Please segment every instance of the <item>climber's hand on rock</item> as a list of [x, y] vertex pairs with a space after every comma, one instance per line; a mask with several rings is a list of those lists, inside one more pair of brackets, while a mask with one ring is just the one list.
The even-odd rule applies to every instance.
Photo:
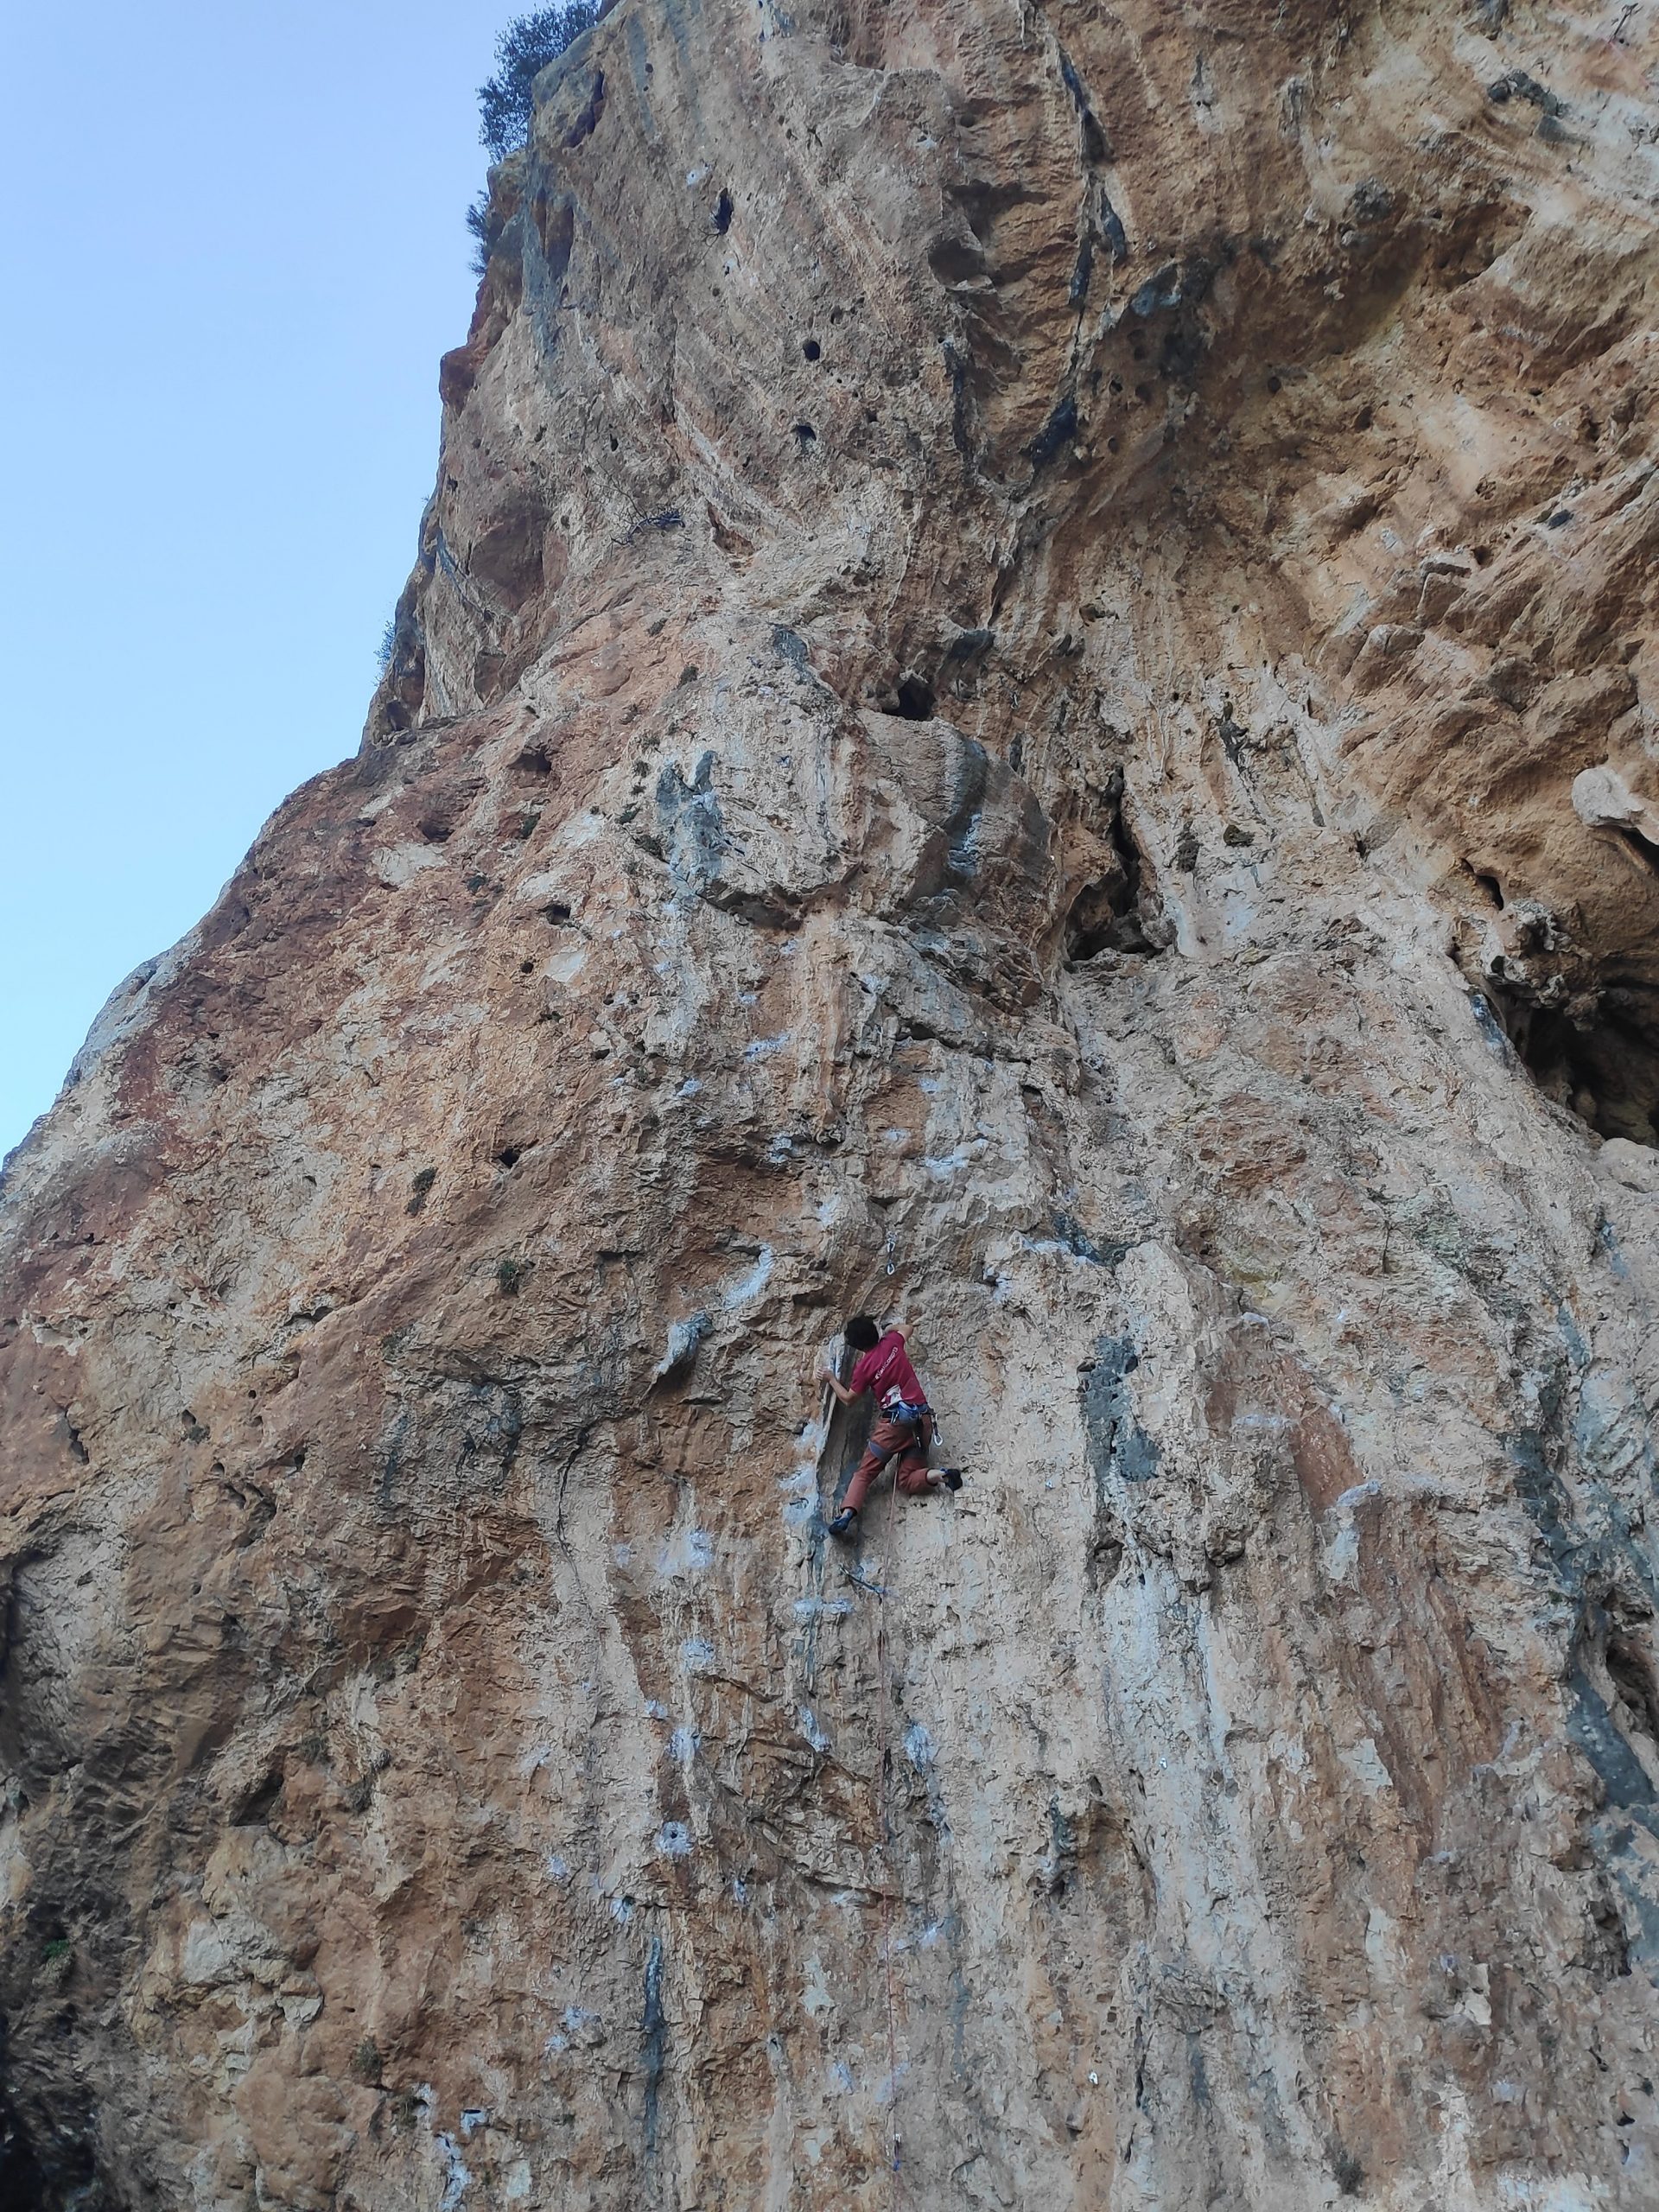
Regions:
[[836, 1399], [844, 1405], [849, 1405], [854, 1402], [853, 1395], [840, 1380], [833, 1369], [827, 1365], [819, 1370], [819, 1382], [828, 1386]]

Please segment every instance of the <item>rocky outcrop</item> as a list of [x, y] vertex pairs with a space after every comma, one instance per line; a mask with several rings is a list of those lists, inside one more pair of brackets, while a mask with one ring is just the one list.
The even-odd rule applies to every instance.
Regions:
[[[117, 994], [54, 1110], [9, 1165], [3, 1211], [3, 2133], [13, 2196], [42, 2207], [1200, 2207], [1648, 2205], [1655, 2196], [1659, 1783], [1651, 1416], [1659, 1392], [1659, 919], [1653, 873], [1655, 9], [1327, 5], [625, 0], [541, 80], [532, 143], [494, 177], [489, 263], [471, 336], [445, 363], [442, 469], [361, 753], [284, 806], [199, 931]], [[902, 1313], [968, 1487], [877, 1511], [849, 1554], [821, 1525], [858, 1443], [810, 1384], [848, 1310]]]

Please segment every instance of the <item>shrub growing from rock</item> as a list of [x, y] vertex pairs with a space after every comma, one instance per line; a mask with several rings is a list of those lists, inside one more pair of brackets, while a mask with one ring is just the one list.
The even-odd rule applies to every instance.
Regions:
[[563, 0], [563, 3], [534, 10], [511, 22], [498, 39], [495, 72], [480, 89], [482, 140], [493, 161], [499, 161], [527, 141], [533, 105], [532, 89], [536, 74], [555, 60], [596, 22], [599, 10], [596, 0]]

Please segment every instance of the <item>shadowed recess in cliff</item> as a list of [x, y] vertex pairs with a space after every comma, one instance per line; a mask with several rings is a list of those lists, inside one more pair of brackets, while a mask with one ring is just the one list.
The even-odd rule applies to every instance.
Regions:
[[1479, 1018], [1497, 1027], [1544, 1094], [1570, 1109], [1602, 1136], [1621, 1138], [1649, 1147], [1659, 1146], [1659, 981], [1639, 976], [1618, 980], [1618, 969], [1577, 995], [1573, 1005], [1541, 1004], [1522, 989], [1506, 988], [1499, 954], [1472, 996]]
[[48, 2195], [47, 2180], [23, 2127], [6, 2091], [6, 2031], [3, 2018], [0, 2016], [0, 2189], [5, 2202], [16, 2208], [16, 2212], [48, 2212], [55, 2199], [60, 2202], [71, 2191], [82, 2190], [92, 2177], [89, 2162], [75, 2171], [54, 2177], [54, 2190]]

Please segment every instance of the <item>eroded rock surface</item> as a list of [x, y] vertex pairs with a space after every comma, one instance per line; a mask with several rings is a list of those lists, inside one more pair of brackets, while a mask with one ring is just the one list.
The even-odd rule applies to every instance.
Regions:
[[[41, 2207], [1648, 2207], [1658, 2194], [1659, 1732], [1650, 1417], [1659, 1392], [1659, 906], [1644, 827], [1659, 799], [1654, 729], [1656, 8], [969, 0], [625, 0], [543, 79], [531, 146], [495, 177], [493, 250], [472, 335], [445, 363], [442, 468], [361, 753], [284, 806], [201, 928], [117, 995], [58, 1105], [9, 1166], [3, 1213], [3, 2083], [8, 2186]], [[880, 1508], [850, 1556], [821, 1527], [858, 1439], [822, 1421], [810, 1372], [858, 1306], [903, 1313], [968, 1484], [959, 1500]]]

